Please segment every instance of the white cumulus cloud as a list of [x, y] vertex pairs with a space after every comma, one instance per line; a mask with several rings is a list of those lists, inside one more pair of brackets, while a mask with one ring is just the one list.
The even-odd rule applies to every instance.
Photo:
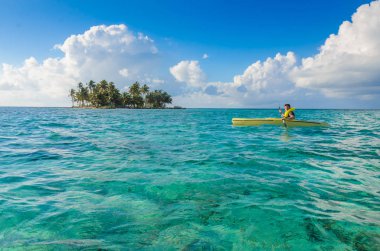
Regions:
[[[64, 54], [59, 58], [48, 58], [39, 63], [34, 57], [25, 60], [23, 64], [19, 67], [3, 63], [0, 69], [0, 105], [50, 106], [48, 105], [60, 106], [69, 104], [69, 99], [67, 98], [68, 90], [80, 81], [87, 81], [91, 79], [98, 81], [105, 79], [112, 81], [123, 82], [127, 77], [131, 78], [132, 73], [138, 73], [154, 67], [149, 67], [154, 61], [158, 51], [152, 39], [141, 33], [136, 34], [129, 30], [124, 24], [107, 26], [103, 25], [93, 27], [81, 34], [71, 36], [65, 40], [63, 44], [54, 46]], [[133, 81], [138, 79], [130, 79]]]
[[130, 74], [129, 70], [126, 68], [122, 68], [124, 69], [119, 70], [119, 74], [122, 76], [127, 78]]
[[[232, 82], [214, 82], [202, 83], [202, 89], [181, 95], [175, 99], [180, 105], [184, 105], [200, 107], [205, 106], [210, 107], [232, 107], [261, 106], [266, 107], [275, 106], [284, 100], [289, 101], [295, 101], [303, 95], [290, 80], [289, 74], [296, 64], [296, 58], [293, 52], [289, 52], [285, 55], [278, 54], [273, 58], [267, 58], [264, 62], [258, 61], [247, 67], [245, 71], [241, 74], [234, 76]], [[182, 77], [176, 76], [177, 80], [185, 81], [189, 82], [189, 78]], [[191, 62], [189, 61], [182, 61], [175, 66], [181, 65], [180, 69], [185, 68], [183, 62]], [[198, 67], [198, 72], [203, 72], [199, 66]], [[184, 76], [186, 74], [180, 74], [180, 76]]]
[[321, 90], [325, 95], [335, 97], [347, 97], [354, 96], [366, 98], [380, 95], [380, 1], [375, 1], [369, 4], [365, 4], [359, 7], [352, 17], [352, 22], [346, 21], [340, 25], [338, 33], [330, 35], [329, 37], [321, 47], [320, 51], [317, 55], [303, 59], [300, 67], [296, 68], [292, 75], [297, 86], [313, 89]]
[[273, 58], [268, 58], [263, 62], [258, 61], [249, 66], [244, 72], [243, 74], [234, 77], [234, 86], [244, 87], [250, 92], [254, 92], [258, 94], [272, 93], [276, 93], [280, 95], [285, 92], [289, 89], [293, 88], [293, 84], [289, 81], [289, 73], [293, 68], [295, 66], [296, 60], [295, 54], [293, 52], [289, 52], [285, 55], [278, 54]]
[[194, 60], [184, 60], [173, 66], [169, 69], [171, 74], [172, 74], [177, 81], [186, 83], [192, 87], [201, 87], [204, 85], [205, 77], [204, 73], [200, 67], [199, 62]]

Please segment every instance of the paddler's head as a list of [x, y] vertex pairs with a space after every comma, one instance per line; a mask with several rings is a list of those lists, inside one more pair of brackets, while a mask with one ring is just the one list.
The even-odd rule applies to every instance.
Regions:
[[291, 108], [290, 104], [285, 104], [284, 106], [285, 110], [287, 110]]

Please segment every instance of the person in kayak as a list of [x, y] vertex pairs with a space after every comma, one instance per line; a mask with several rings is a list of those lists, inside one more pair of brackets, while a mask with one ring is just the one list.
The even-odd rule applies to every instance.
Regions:
[[287, 112], [287, 111], [291, 109], [291, 107], [290, 104], [285, 104], [284, 106], [285, 112], [283, 115], [281, 109], [279, 109], [279, 111], [283, 118], [291, 120], [295, 119], [295, 113], [293, 111], [295, 109], [292, 109], [292, 111]]

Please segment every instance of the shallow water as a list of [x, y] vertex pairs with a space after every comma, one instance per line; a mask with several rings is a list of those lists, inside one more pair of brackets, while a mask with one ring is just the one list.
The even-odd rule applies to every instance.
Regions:
[[234, 117], [277, 117], [277, 110], [209, 109], [162, 110], [95, 110], [48, 108], [0, 108], [0, 248], [23, 250], [90, 250], [100, 248], [112, 250], [128, 249], [135, 250], [380, 250], [380, 110], [297, 110], [297, 119], [327, 121], [332, 126], [325, 128], [286, 128], [269, 126], [255, 127], [233, 127], [230, 120]]

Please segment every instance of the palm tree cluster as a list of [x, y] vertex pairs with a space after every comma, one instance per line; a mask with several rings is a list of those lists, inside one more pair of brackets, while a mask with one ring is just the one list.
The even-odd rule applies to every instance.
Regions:
[[85, 84], [78, 83], [77, 89], [71, 89], [69, 95], [71, 98], [73, 107], [84, 107], [107, 108], [165, 108], [167, 104], [171, 104], [172, 100], [171, 96], [167, 92], [160, 90], [149, 91], [149, 87], [145, 84], [141, 85], [137, 82], [132, 84], [127, 92], [120, 92], [116, 87], [114, 83], [103, 80], [98, 83], [96, 83], [92, 80]]

